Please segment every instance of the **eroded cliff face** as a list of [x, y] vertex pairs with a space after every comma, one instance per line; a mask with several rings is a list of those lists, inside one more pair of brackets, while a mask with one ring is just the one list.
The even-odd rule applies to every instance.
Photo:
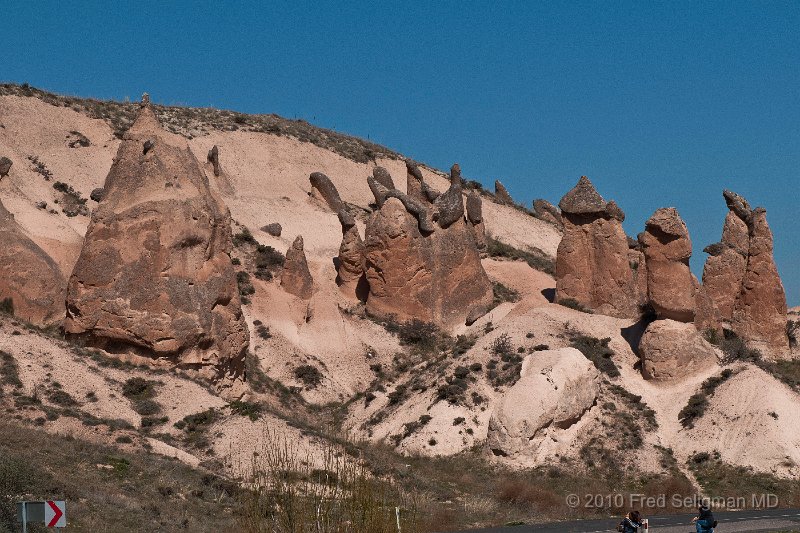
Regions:
[[135, 123], [125, 135], [105, 184], [105, 197], [93, 214], [81, 253], [68, 285], [65, 331], [113, 351], [130, 352], [155, 359], [160, 363], [197, 371], [203, 377], [226, 387], [243, 377], [244, 356], [249, 340], [229, 254], [231, 247], [230, 215], [222, 201], [210, 189], [207, 177], [184, 139], [162, 130], [151, 108], [145, 101]]

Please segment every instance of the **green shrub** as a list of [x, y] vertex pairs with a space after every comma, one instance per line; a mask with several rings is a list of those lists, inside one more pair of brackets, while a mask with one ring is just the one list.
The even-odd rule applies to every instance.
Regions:
[[682, 425], [687, 428], [693, 428], [696, 420], [703, 416], [709, 404], [708, 398], [713, 395], [718, 387], [733, 375], [733, 371], [729, 369], [724, 369], [719, 376], [713, 376], [705, 380], [701, 385], [701, 390], [690, 397], [686, 406], [683, 407], [679, 413], [678, 417]]
[[13, 298], [8, 297], [0, 300], [0, 313], [2, 313], [13, 316], [14, 314], [14, 307]]
[[151, 399], [141, 399], [133, 402], [133, 407], [134, 411], [140, 415], [145, 416], [154, 415], [161, 412], [161, 406], [155, 401]]
[[247, 227], [243, 227], [241, 231], [233, 236], [233, 242], [234, 246], [241, 246], [244, 244], [257, 244], [256, 240], [250, 231]]
[[493, 305], [496, 306], [504, 302], [517, 302], [520, 298], [519, 292], [506, 286], [499, 282], [493, 282]]
[[229, 407], [233, 413], [242, 416], [247, 417], [252, 421], [256, 421], [261, 417], [262, 405], [258, 403], [237, 400], [230, 403]]
[[553, 259], [540, 249], [535, 248], [530, 251], [520, 250], [491, 237], [487, 237], [487, 252], [490, 257], [501, 257], [513, 260], [524, 260], [531, 268], [553, 275], [555, 274], [555, 265]]
[[17, 364], [12, 355], [4, 351], [0, 350], [0, 385], [5, 384], [17, 388], [22, 387], [22, 383], [19, 377]]
[[152, 398], [155, 394], [154, 385], [155, 383], [140, 377], [134, 377], [128, 379], [123, 385], [122, 391], [123, 395], [133, 400], [140, 400]]
[[575, 299], [573, 298], [567, 298], [563, 299], [559, 299], [556, 303], [565, 307], [589, 314], [593, 313], [591, 309], [587, 308]]
[[294, 376], [299, 380], [304, 383], [305, 386], [309, 388], [315, 388], [323, 381], [323, 375], [314, 365], [301, 365], [294, 369]]
[[612, 359], [614, 352], [609, 346], [610, 338], [599, 339], [589, 336], [582, 335], [575, 337], [572, 341], [571, 346], [577, 349], [594, 364], [597, 369], [601, 372], [612, 378], [620, 375], [619, 371]]

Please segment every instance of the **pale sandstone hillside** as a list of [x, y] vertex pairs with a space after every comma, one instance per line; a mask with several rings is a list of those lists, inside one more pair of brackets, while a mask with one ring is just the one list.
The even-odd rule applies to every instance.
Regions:
[[[550, 303], [545, 296], [555, 288], [555, 279], [520, 262], [485, 257], [482, 261], [490, 279], [518, 292], [518, 301], [504, 301], [475, 323], [447, 333], [472, 338], [459, 353], [436, 347], [424, 353], [403, 344], [382, 325], [365, 317], [362, 305], [336, 288], [334, 262], [342, 235], [336, 213], [310, 195], [309, 173], [319, 171], [329, 175], [344, 200], [367, 213], [373, 200], [365, 180], [377, 163], [388, 169], [399, 189], [405, 189], [405, 163], [396, 153], [379, 151], [376, 161], [363, 161], [335, 144], [306, 142], [280, 131], [246, 131], [247, 117], [203, 128], [200, 110], [192, 126], [181, 132], [190, 137], [189, 146], [202, 163], [212, 145], [219, 146], [222, 174], [215, 178], [208, 163], [205, 171], [230, 208], [236, 233], [246, 226], [259, 242], [283, 252], [302, 234], [316, 291], [308, 303], [285, 292], [276, 281], [251, 280], [256, 290], [245, 310], [257, 366], [270, 378], [271, 388], [247, 392], [245, 400], [274, 406], [287, 387], [297, 387], [303, 399], [313, 404], [342, 403], [342, 426], [353, 438], [394, 443], [404, 454], [451, 455], [478, 446], [488, 459], [520, 467], [570, 461], [581, 463], [607, 439], [612, 449], [617, 426], [631, 421], [642, 426], [644, 443], [632, 450], [642, 471], [663, 472], [660, 448], [672, 448], [681, 468], [694, 453], [719, 451], [725, 461], [785, 476], [800, 475], [800, 424], [796, 424], [797, 393], [752, 364], [746, 364], [710, 398], [710, 408], [691, 430], [681, 426], [677, 414], [704, 380], [721, 372], [718, 365], [673, 383], [645, 382], [638, 368], [638, 358], [622, 334], [634, 321], [585, 313]], [[264, 426], [229, 412], [225, 401], [190, 380], [164, 372], [154, 378], [142, 369], [100, 367], [60, 340], [37, 334], [5, 319], [0, 334], [0, 348], [17, 360], [25, 394], [39, 393], [46, 402], [54, 380], [80, 404], [80, 409], [100, 419], [123, 419], [137, 428], [142, 421], [121, 393], [121, 385], [133, 375], [159, 380], [155, 396], [169, 422], [146, 438], [155, 451], [176, 456], [189, 463], [233, 455], [225, 464], [238, 463], [256, 449]], [[113, 119], [88, 118], [85, 105], [55, 106], [35, 97], [0, 95], [0, 154], [13, 160], [12, 172], [0, 182], [0, 200], [37, 244], [54, 258], [68, 277], [78, 256], [89, 216], [67, 217], [61, 210], [62, 194], [52, 188], [56, 180], [68, 184], [84, 198], [103, 184], [119, 144]], [[518, 362], [499, 361], [498, 372], [509, 374], [505, 382], [487, 378], [496, 340], [507, 337], [513, 355], [535, 357], [536, 350], [566, 347], [579, 335], [608, 339], [620, 377], [602, 377], [598, 399], [567, 427], [547, 427], [545, 444], [519, 454], [494, 453], [485, 446], [492, 411], [519, 374]], [[484, 194], [483, 215], [490, 235], [519, 249], [539, 249], [554, 258], [560, 238], [558, 229], [515, 207], [497, 204]], [[213, 423], [211, 450], [188, 446], [173, 423], [214, 406], [224, 414]], [[64, 416], [45, 423], [45, 429], [109, 441], [118, 435]], [[313, 447], [313, 439], [292, 426], [286, 410], [276, 409], [259, 420]], [[468, 389], [454, 401], [439, 397], [439, 388], [462, 367], [476, 367], [467, 376]], [[304, 386], [293, 371], [304, 363], [317, 367], [324, 377], [317, 387]], [[426, 182], [442, 192], [449, 186], [445, 174], [423, 167]], [[174, 126], [180, 111], [158, 108], [161, 121]], [[284, 227], [280, 238], [258, 229], [276, 221]], [[69, 147], [77, 132], [89, 139], [90, 146]], [[246, 248], [237, 248], [233, 255], [246, 263], [250, 255]], [[639, 403], [625, 396], [616, 386], [642, 397]], [[649, 408], [654, 412], [655, 423], [645, 422]], [[563, 183], [565, 192], [575, 180], [571, 177]], [[29, 156], [45, 166], [37, 171]], [[35, 408], [22, 416], [39, 417]]]

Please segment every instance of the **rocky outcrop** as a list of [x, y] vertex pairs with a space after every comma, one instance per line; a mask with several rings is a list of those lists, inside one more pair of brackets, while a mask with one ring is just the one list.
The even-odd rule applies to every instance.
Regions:
[[396, 187], [390, 174], [384, 167], [378, 166], [373, 169], [372, 177], [379, 183], [388, 190], [392, 190], [396, 188]]
[[91, 191], [90, 195], [90, 199], [94, 201], [99, 203], [104, 198], [105, 194], [105, 190], [102, 188], [96, 188]]
[[407, 194], [410, 198], [419, 202], [423, 205], [432, 204], [436, 199], [440, 193], [432, 188], [425, 182], [422, 174], [417, 164], [410, 160], [406, 160], [407, 178]]
[[485, 226], [482, 215], [482, 200], [479, 194], [473, 191], [467, 195], [466, 202], [466, 208], [467, 220], [472, 230], [476, 244], [479, 250], [485, 249], [487, 245]]
[[659, 318], [666, 318], [683, 322], [692, 322], [695, 316], [695, 282], [689, 266], [689, 261], [692, 251], [692, 244], [685, 224], [675, 208], [660, 208], [647, 220], [645, 230], [639, 237], [645, 260], [647, 275], [647, 300]]
[[281, 286], [287, 292], [305, 300], [309, 300], [313, 293], [313, 279], [310, 272], [304, 250], [304, 245], [302, 236], [298, 236], [286, 253], [286, 258], [281, 276]]
[[781, 358], [789, 355], [789, 341], [786, 330], [787, 305], [784, 289], [773, 258], [773, 238], [766, 219], [766, 211], [762, 208], [752, 209], [746, 200], [738, 194], [725, 190], [723, 196], [729, 209], [725, 222], [721, 242], [708, 246], [705, 250], [709, 255], [704, 268], [702, 295], [714, 304], [697, 316], [698, 328], [719, 330], [723, 324], [728, 324], [734, 332], [752, 347], [758, 349], [768, 358]]
[[693, 375], [717, 362], [716, 355], [713, 347], [706, 341], [692, 324], [666, 319], [655, 321], [649, 324], [642, 337], [638, 349], [642, 365], [642, 373], [645, 378], [651, 380], [671, 380]]
[[446, 229], [457, 221], [462, 220], [464, 216], [464, 207], [462, 193], [462, 185], [460, 168], [458, 164], [454, 164], [451, 169], [450, 186], [446, 191], [435, 199], [434, 206], [434, 217], [440, 227]]
[[328, 205], [330, 209], [337, 213], [345, 207], [336, 188], [328, 176], [320, 172], [315, 172], [310, 175], [310, 181], [312, 188], [312, 194]]
[[214, 145], [211, 150], [209, 150], [207, 157], [207, 161], [212, 165], [213, 171], [214, 176], [219, 177], [221, 174], [221, 169], [219, 157], [219, 149], [217, 145]]
[[516, 205], [513, 199], [503, 184], [498, 180], [496, 180], [494, 185], [495, 189], [495, 198], [498, 203], [506, 205]]
[[726, 217], [720, 242], [706, 247], [703, 251], [709, 254], [705, 264], [702, 278], [704, 283], [701, 292], [714, 303], [719, 319], [727, 323], [731, 322], [736, 299], [739, 293], [746, 268], [749, 245], [748, 231], [746, 223], [733, 212], [729, 211]]
[[9, 158], [5, 157], [0, 157], [0, 178], [5, 177], [8, 175], [13, 164], [13, 163]]
[[747, 262], [741, 290], [735, 304], [731, 325], [734, 332], [752, 347], [761, 351], [766, 357], [781, 358], [789, 355], [789, 342], [786, 329], [787, 315], [787, 305], [784, 289], [773, 258], [773, 237], [766, 219], [766, 210], [760, 207], [753, 210], [747, 221], [748, 225], [749, 246]]
[[563, 223], [560, 209], [544, 199], [535, 199], [532, 205], [534, 215], [538, 218], [553, 225], [563, 231]]
[[578, 423], [587, 411], [591, 409], [598, 397], [600, 377], [596, 367], [576, 348], [562, 348], [557, 350], [540, 351], [526, 357], [523, 363], [520, 378], [496, 403], [490, 418], [488, 427], [487, 444], [496, 455], [513, 457], [535, 453], [546, 439], [556, 439], [557, 435]]
[[579, 179], [578, 184], [561, 199], [559, 205], [564, 223], [564, 235], [557, 250], [556, 271], [556, 301], [573, 300], [599, 313], [619, 317], [632, 318], [638, 315], [637, 299], [632, 270], [628, 259], [628, 240], [621, 224], [625, 215], [614, 202], [605, 202], [585, 175]]
[[[397, 191], [389, 191], [372, 179], [370, 185], [380, 209], [373, 213], [368, 220], [364, 242], [366, 253], [366, 274], [369, 285], [367, 309], [371, 314], [406, 321], [414, 318], [449, 328], [476, 318], [487, 311], [493, 300], [492, 286], [480, 262], [480, 258], [472, 231], [463, 217], [463, 203], [458, 217], [450, 217], [451, 210], [459, 211], [458, 206], [454, 205], [455, 191], [461, 190], [457, 167], [453, 171], [451, 188], [443, 196], [454, 196], [440, 201], [431, 209], [436, 209], [439, 225], [428, 225], [429, 209], [425, 207], [428, 200], [416, 200]], [[424, 191], [420, 188], [415, 194], [424, 196]]]
[[231, 385], [243, 377], [245, 352], [250, 340], [242, 312], [236, 280], [229, 255], [232, 248], [229, 210], [211, 189], [206, 174], [183, 138], [163, 131], [151, 107], [145, 101], [134, 124], [125, 134], [105, 183], [105, 197], [94, 212], [87, 230], [82, 250], [68, 285], [65, 331], [109, 350], [154, 358], [158, 364], [197, 371], [201, 377], [216, 381], [220, 387]]
[[261, 228], [261, 230], [270, 235], [276, 237], [280, 237], [282, 230], [282, 225], [276, 222], [272, 223], [266, 225]]
[[343, 234], [336, 263], [337, 275], [337, 284], [349, 292], [356, 287], [364, 275], [365, 267], [365, 249], [363, 241], [360, 235], [353, 216], [343, 210], [338, 214]]
[[66, 282], [57, 264], [36, 244], [26, 234], [22, 227], [18, 225], [13, 216], [0, 201], [0, 269], [0, 302], [5, 302], [4, 307], [13, 308], [14, 315], [24, 320], [40, 326], [55, 324], [63, 318]]

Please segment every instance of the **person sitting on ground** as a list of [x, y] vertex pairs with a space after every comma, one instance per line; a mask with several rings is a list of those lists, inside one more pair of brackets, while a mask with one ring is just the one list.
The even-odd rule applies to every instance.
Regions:
[[639, 511], [630, 511], [624, 518], [617, 528], [619, 532], [628, 533], [637, 533], [640, 527], [642, 527], [641, 519]]
[[698, 516], [692, 519], [696, 526], [696, 533], [713, 533], [717, 523], [712, 512], [711, 511], [706, 502], [702, 502], [698, 510]]

